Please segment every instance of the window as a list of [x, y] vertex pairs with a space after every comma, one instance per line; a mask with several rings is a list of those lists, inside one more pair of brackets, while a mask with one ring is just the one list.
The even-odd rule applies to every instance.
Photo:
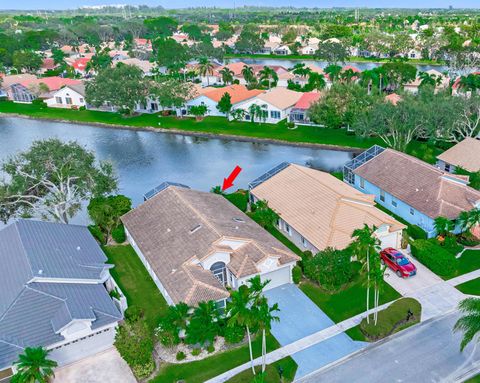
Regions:
[[227, 281], [227, 277], [226, 266], [224, 262], [215, 262], [210, 268], [210, 270], [219, 281], [224, 285], [226, 285], [228, 280]]
[[285, 224], [285, 230], [290, 236], [291, 234], [291, 230], [290, 226], [286, 223]]
[[61, 104], [63, 103], [62, 101], [62, 97], [57, 97], [59, 96], [55, 97], [56, 102], [57, 104]]
[[278, 111], [271, 111], [270, 113], [270, 117], [273, 119], [280, 119], [280, 112]]
[[302, 244], [305, 248], [307, 247], [307, 243], [306, 239], [302, 236], [301, 238]]
[[79, 102], [83, 104], [84, 102], [84, 98], [79, 98]]
[[413, 208], [410, 208], [410, 215], [412, 215], [413, 216], [415, 212]]
[[70, 97], [66, 97], [65, 100], [67, 105], [71, 105], [72, 103], [72, 98]]
[[397, 207], [397, 202], [392, 196], [391, 204], [392, 206]]
[[365, 189], [365, 180], [362, 178], [360, 178], [359, 184], [360, 182], [360, 187], [361, 189]]
[[446, 163], [444, 167], [444, 169], [446, 172], [450, 172], [450, 164], [448, 164]]
[[385, 191], [381, 190], [380, 191], [380, 200], [383, 202], [385, 202]]

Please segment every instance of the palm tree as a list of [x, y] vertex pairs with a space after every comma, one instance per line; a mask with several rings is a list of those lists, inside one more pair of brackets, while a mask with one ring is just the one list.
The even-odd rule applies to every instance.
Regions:
[[308, 76], [308, 81], [305, 87], [308, 91], [325, 89], [326, 83], [326, 82], [323, 74], [315, 72], [311, 72]]
[[17, 372], [12, 379], [12, 383], [47, 383], [51, 377], [54, 377], [54, 373], [53, 369], [58, 365], [55, 361], [48, 359], [48, 351], [41, 347], [27, 347], [23, 354], [19, 355], [19, 358], [15, 365]]
[[207, 79], [207, 86], [209, 86], [209, 75], [213, 74], [213, 69], [214, 67], [207, 57], [203, 57], [199, 59], [199, 71], [200, 75], [206, 77]]
[[234, 78], [234, 72], [227, 67], [223, 67], [219, 72], [221, 76], [222, 80], [224, 84], [230, 84], [233, 82]]
[[451, 231], [454, 229], [455, 225], [452, 221], [445, 217], [441, 216], [438, 217], [434, 219], [434, 228], [438, 236], [445, 236]]
[[480, 209], [478, 208], [477, 208], [470, 211], [465, 211], [461, 213], [460, 214], [457, 220], [457, 221], [462, 229], [463, 232], [469, 231], [473, 228], [480, 224]]
[[372, 257], [372, 265], [371, 272], [374, 288], [374, 324], [377, 325], [378, 317], [378, 312], [380, 292], [384, 290], [385, 283], [383, 283], [384, 277], [386, 270], [386, 266], [381, 262], [380, 257]]
[[263, 105], [259, 105], [255, 103], [251, 104], [248, 110], [251, 117], [251, 122], [254, 123], [256, 117], [260, 120], [265, 120], [267, 117], [268, 113], [266, 104]]
[[478, 335], [480, 332], [480, 298], [468, 298], [461, 301], [459, 305], [459, 309], [463, 315], [454, 325], [454, 332], [459, 331], [463, 332], [463, 338], [460, 347], [461, 351], [473, 340], [476, 338], [478, 342]]
[[267, 352], [266, 343], [266, 332], [271, 330], [271, 325], [273, 321], [278, 321], [280, 320], [278, 316], [274, 315], [274, 313], [280, 311], [276, 302], [273, 306], [269, 306], [267, 298], [261, 295], [254, 307], [254, 312], [257, 318], [258, 322], [259, 328], [262, 332], [262, 373], [266, 372], [265, 371], [266, 365], [266, 356]]
[[362, 85], [367, 87], [368, 95], [370, 95], [373, 88], [373, 86], [378, 86], [380, 78], [379, 73], [375, 70], [365, 70], [361, 72], [360, 77], [360, 82]]
[[260, 81], [263, 83], [266, 82], [268, 83], [268, 89], [271, 89], [272, 85], [274, 86], [277, 84], [278, 80], [278, 76], [274, 69], [270, 67], [266, 66], [264, 66], [262, 70], [261, 69], [259, 73], [260, 77]]
[[357, 75], [357, 73], [350, 68], [340, 73], [340, 77], [348, 83], [350, 83]]
[[420, 81], [420, 86], [424, 87], [425, 86], [430, 86], [434, 88], [435, 87], [441, 83], [441, 79], [440, 75], [438, 78], [435, 74], [430, 74], [427, 72], [419, 72], [418, 78], [422, 81]]
[[459, 88], [460, 88], [466, 91], [474, 91], [480, 89], [480, 75], [478, 74], [470, 74], [467, 76], [462, 76], [460, 79], [459, 84]]
[[238, 290], [232, 290], [230, 293], [230, 299], [227, 303], [226, 310], [226, 314], [228, 319], [227, 324], [229, 327], [239, 326], [246, 329], [249, 346], [250, 361], [253, 375], [255, 375], [255, 370], [253, 362], [253, 355], [250, 328], [255, 327], [256, 323], [256, 319], [251, 308], [251, 295], [249, 287], [243, 284]]
[[[367, 275], [367, 286], [366, 307], [366, 311], [369, 311], [370, 289], [371, 282], [370, 279], [370, 266], [371, 264], [370, 255], [378, 256], [378, 250], [380, 241], [376, 238], [375, 233], [377, 229], [374, 225], [370, 228], [366, 223], [363, 228], [354, 230], [352, 237], [354, 240], [351, 245], [353, 250], [356, 255], [358, 260], [363, 263], [363, 268], [366, 269]], [[369, 323], [369, 314], [367, 314], [367, 323]]]
[[247, 84], [250, 85], [256, 82], [256, 77], [253, 68], [249, 66], [245, 65], [242, 70], [241, 72]]
[[342, 70], [342, 67], [337, 65], [329, 65], [325, 68], [324, 72], [328, 74], [331, 81], [333, 82], [339, 78]]

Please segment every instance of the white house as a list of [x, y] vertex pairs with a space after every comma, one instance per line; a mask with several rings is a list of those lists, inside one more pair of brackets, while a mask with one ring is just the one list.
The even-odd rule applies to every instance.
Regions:
[[79, 84], [77, 85], [68, 85], [60, 89], [53, 93], [51, 97], [45, 100], [46, 104], [50, 107], [63, 108], [71, 108], [76, 109], [87, 106], [85, 99], [85, 84]]

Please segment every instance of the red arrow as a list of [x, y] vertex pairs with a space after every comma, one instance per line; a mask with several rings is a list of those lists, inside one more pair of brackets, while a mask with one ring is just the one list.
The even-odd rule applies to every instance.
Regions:
[[222, 189], [222, 191], [224, 191], [232, 186], [233, 186], [233, 182], [241, 171], [242, 169], [237, 165], [228, 177], [229, 178], [224, 178]]

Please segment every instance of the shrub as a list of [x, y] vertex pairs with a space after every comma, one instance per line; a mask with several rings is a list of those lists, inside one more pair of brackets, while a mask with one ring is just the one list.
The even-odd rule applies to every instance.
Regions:
[[41, 99], [35, 99], [32, 101], [32, 105], [38, 106], [41, 109], [45, 109], [47, 108], [47, 104]]
[[155, 363], [152, 359], [151, 361], [145, 364], [139, 365], [134, 365], [132, 368], [133, 372], [137, 378], [142, 379], [148, 378], [154, 371], [155, 369]]
[[440, 276], [447, 277], [451, 275], [455, 272], [458, 262], [454, 255], [453, 255], [442, 247], [432, 241], [426, 240], [418, 240], [411, 243], [411, 247], [412, 255], [432, 271]]
[[125, 230], [123, 224], [120, 224], [120, 225], [113, 229], [111, 234], [113, 239], [115, 242], [120, 244], [125, 242], [126, 238]]
[[229, 194], [224, 195], [226, 199], [242, 211], [245, 212], [247, 211], [248, 201], [248, 192], [244, 191], [237, 191], [237, 192]]
[[455, 256], [463, 250], [463, 246], [457, 243], [457, 240], [456, 236], [450, 235], [446, 237], [445, 238], [440, 244], [443, 248]]
[[123, 359], [133, 368], [135, 366], [145, 366], [153, 362], [152, 352], [154, 347], [153, 336], [146, 323], [142, 320], [138, 320], [133, 322], [127, 321], [120, 326], [119, 327], [115, 336], [115, 345]]
[[[375, 325], [372, 317], [370, 317], [370, 322], [368, 325], [365, 317], [360, 324], [360, 329], [367, 339], [374, 341], [383, 338], [419, 322], [421, 315], [421, 306], [419, 302], [412, 298], [401, 298], [393, 303], [385, 309], [378, 312], [378, 320], [377, 325]], [[414, 316], [408, 316], [409, 310]], [[407, 322], [407, 317], [409, 318]]]
[[415, 240], [422, 239], [427, 239], [427, 234], [423, 229], [416, 225], [408, 225], [407, 229], [407, 233], [411, 238]]
[[194, 348], [192, 351], [192, 355], [195, 356], [196, 356], [200, 355], [201, 351], [201, 349], [199, 348]]
[[244, 339], [245, 333], [245, 329], [239, 326], [227, 326], [224, 332], [224, 336], [226, 343], [231, 344], [235, 344], [240, 342]]
[[130, 306], [126, 309], [124, 314], [127, 321], [134, 322], [142, 318], [143, 318], [143, 311], [137, 306], [134, 305]]
[[459, 243], [465, 246], [471, 247], [476, 246], [480, 244], [480, 239], [479, 239], [469, 232], [467, 232], [459, 235], [457, 238], [458, 243]]
[[215, 346], [214, 348], [213, 344], [209, 345], [207, 348], [207, 352], [209, 353], [213, 353], [215, 350]]
[[302, 271], [300, 267], [298, 266], [294, 266], [292, 270], [292, 278], [294, 283], [297, 284], [300, 282], [302, 275]]
[[110, 297], [118, 299], [120, 299], [120, 295], [116, 288], [112, 290], [109, 293]]
[[180, 351], [176, 354], [176, 360], [180, 361], [186, 359], [186, 354], [184, 352]]
[[99, 227], [95, 225], [89, 225], [88, 228], [90, 232], [94, 237], [98, 241], [102, 244], [105, 244], [105, 236]]

